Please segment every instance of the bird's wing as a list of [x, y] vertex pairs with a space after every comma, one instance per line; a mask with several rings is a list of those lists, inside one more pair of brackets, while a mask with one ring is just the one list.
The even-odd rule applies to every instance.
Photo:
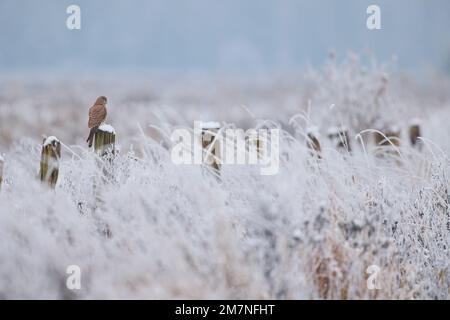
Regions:
[[106, 108], [105, 106], [101, 105], [95, 105], [89, 109], [89, 116], [88, 127], [91, 128], [97, 126], [99, 126], [106, 118], [107, 113]]

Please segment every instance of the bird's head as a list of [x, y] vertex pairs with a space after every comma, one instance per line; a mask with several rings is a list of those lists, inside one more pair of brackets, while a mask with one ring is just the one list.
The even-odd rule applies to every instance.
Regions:
[[107, 103], [107, 98], [104, 96], [99, 96], [96, 101], [95, 104], [96, 105], [106, 105]]

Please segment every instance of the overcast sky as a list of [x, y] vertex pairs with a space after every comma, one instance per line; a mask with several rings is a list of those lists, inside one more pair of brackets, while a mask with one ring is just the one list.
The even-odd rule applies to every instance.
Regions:
[[[360, 52], [365, 49], [371, 49], [380, 60], [388, 59], [392, 54], [398, 55], [400, 67], [410, 69], [436, 68], [442, 70], [450, 62], [450, 0], [205, 0], [0, 0], [0, 70], [60, 69], [128, 69], [223, 70], [296, 69], [304, 66], [323, 62], [329, 50], [334, 49], [342, 56], [349, 50]], [[366, 7], [371, 4], [377, 4], [381, 7], [382, 30], [370, 31], [366, 28]], [[81, 6], [81, 30], [67, 30], [66, 25], [66, 9], [71, 3]]]

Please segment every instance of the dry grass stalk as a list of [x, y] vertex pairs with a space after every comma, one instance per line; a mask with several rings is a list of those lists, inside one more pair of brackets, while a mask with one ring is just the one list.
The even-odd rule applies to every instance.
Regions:
[[61, 156], [61, 146], [60, 142], [56, 137], [51, 136], [43, 140], [41, 156], [40, 169], [40, 180], [49, 184], [53, 188], [55, 187], [58, 179], [59, 171], [59, 163]]
[[345, 280], [345, 270], [349, 267], [347, 259], [341, 245], [334, 243], [329, 243], [330, 255], [326, 255], [324, 251], [319, 250], [314, 254], [313, 263], [313, 279], [320, 299], [348, 299], [348, 294], [349, 284], [347, 280]]

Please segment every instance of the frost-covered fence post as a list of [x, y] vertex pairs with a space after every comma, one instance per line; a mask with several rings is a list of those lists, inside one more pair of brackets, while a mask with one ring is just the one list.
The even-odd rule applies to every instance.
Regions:
[[420, 122], [417, 120], [413, 120], [410, 125], [409, 128], [409, 136], [410, 142], [413, 147], [417, 147], [420, 151], [421, 150], [422, 144], [421, 144], [419, 139], [421, 136], [421, 131]]
[[115, 141], [116, 137], [115, 130], [112, 126], [106, 124], [102, 124], [97, 130], [95, 134], [94, 141], [94, 149], [97, 154], [102, 157], [108, 157], [112, 158], [115, 153]]
[[375, 141], [377, 146], [388, 147], [394, 147], [392, 146], [399, 147], [400, 145], [400, 129], [396, 127], [389, 127], [381, 130], [379, 131], [383, 134], [377, 133], [379, 132], [375, 133]]
[[3, 170], [4, 160], [2, 156], [0, 154], [0, 189], [1, 189], [3, 178]]
[[[114, 160], [116, 153], [115, 144], [116, 136], [115, 129], [111, 126], [107, 124], [101, 124], [95, 133], [94, 138], [94, 148], [95, 152], [101, 159], [97, 159], [97, 163], [99, 172], [102, 172], [101, 178], [104, 183], [113, 181], [115, 175], [114, 172], [113, 160]], [[96, 182], [94, 182], [94, 193], [96, 193], [95, 189], [97, 188]]]
[[[263, 128], [254, 129], [250, 129], [246, 131], [245, 139], [248, 144], [249, 160], [250, 163], [256, 162], [266, 156], [267, 156], [267, 151], [269, 147], [268, 144], [269, 139], [268, 128], [263, 127]], [[263, 131], [257, 131], [261, 129]]]
[[40, 169], [40, 180], [49, 184], [53, 189], [56, 185], [59, 173], [59, 163], [61, 156], [61, 145], [59, 140], [55, 136], [51, 136], [43, 140], [41, 156]]
[[203, 122], [201, 127], [202, 139], [202, 148], [205, 153], [204, 162], [209, 165], [216, 170], [220, 170], [219, 160], [221, 156], [220, 154], [221, 142], [218, 133], [220, 129], [220, 124], [216, 122]]
[[400, 149], [399, 150], [400, 144], [401, 131], [398, 127], [392, 126], [394, 127], [386, 127], [374, 133], [375, 141], [376, 145], [379, 149], [378, 148], [379, 153], [377, 153], [377, 157], [383, 158], [385, 156], [401, 156]]

